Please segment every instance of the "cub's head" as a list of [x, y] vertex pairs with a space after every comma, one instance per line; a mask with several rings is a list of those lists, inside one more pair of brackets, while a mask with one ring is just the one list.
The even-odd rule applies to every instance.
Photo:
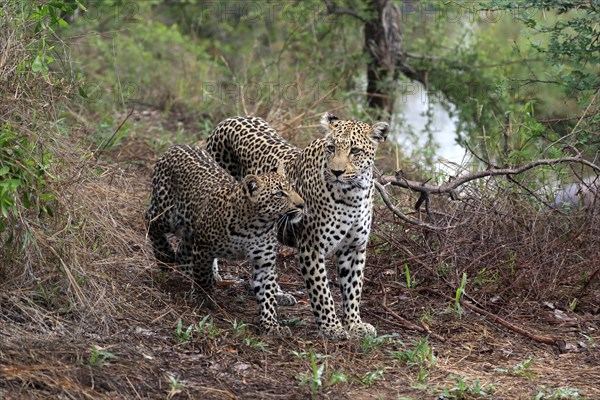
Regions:
[[321, 123], [327, 131], [323, 144], [324, 148], [324, 177], [326, 182], [343, 187], [359, 187], [364, 188], [368, 187], [378, 145], [385, 140], [389, 130], [389, 125], [384, 122], [378, 122], [372, 126], [366, 123], [355, 120], [341, 120], [337, 117], [326, 112], [321, 119]]
[[243, 179], [242, 183], [247, 198], [253, 205], [258, 217], [265, 222], [274, 222], [284, 217], [291, 222], [298, 222], [304, 214], [304, 201], [292, 188], [288, 180], [277, 172], [273, 172], [262, 175], [248, 175]]

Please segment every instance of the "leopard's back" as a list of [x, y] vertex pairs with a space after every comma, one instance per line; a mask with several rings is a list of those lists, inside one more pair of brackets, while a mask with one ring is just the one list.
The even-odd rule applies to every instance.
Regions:
[[301, 150], [287, 142], [283, 137], [264, 120], [258, 117], [249, 116], [243, 117], [239, 116], [227, 118], [217, 125], [207, 140], [206, 149], [222, 167], [238, 180], [248, 174], [262, 174], [276, 171], [282, 161], [288, 161], [296, 159], [299, 155]]

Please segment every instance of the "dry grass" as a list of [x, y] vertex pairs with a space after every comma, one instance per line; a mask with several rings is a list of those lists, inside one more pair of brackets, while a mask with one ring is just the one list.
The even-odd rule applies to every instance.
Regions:
[[[576, 298], [578, 310], [597, 314], [600, 300], [594, 288], [599, 284], [594, 274], [598, 267], [596, 261], [600, 252], [600, 215], [595, 208], [582, 208], [567, 212], [550, 208], [529, 197], [519, 186], [509, 184], [502, 178], [496, 178], [477, 190], [469, 189], [462, 193], [458, 201], [436, 198], [431, 208], [433, 222], [440, 226], [455, 225], [455, 228], [437, 232], [416, 228], [406, 232], [398, 229], [396, 220], [385, 209], [376, 217], [377, 233], [399, 253], [397, 266], [408, 265], [417, 280], [441, 282], [451, 291], [459, 286], [463, 272], [469, 277], [468, 292], [482, 302], [494, 299], [495, 307], [507, 305], [518, 308], [518, 302], [537, 301], [551, 301], [567, 309]], [[405, 193], [398, 193], [405, 205], [415, 204], [417, 198], [407, 199]], [[427, 221], [427, 215], [421, 215]]]

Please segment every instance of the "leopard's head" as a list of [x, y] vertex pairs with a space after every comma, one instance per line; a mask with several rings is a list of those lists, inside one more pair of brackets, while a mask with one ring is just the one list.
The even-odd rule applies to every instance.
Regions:
[[365, 188], [370, 184], [371, 174], [378, 146], [386, 137], [390, 126], [384, 122], [378, 122], [372, 125], [356, 120], [343, 120], [326, 112], [320, 121], [327, 131], [327, 133], [323, 141], [324, 150], [324, 177], [326, 182], [338, 186], [348, 188], [356, 187]]
[[281, 218], [285, 218], [294, 223], [299, 221], [303, 215], [304, 211], [304, 201], [296, 191], [294, 191], [289, 181], [277, 172], [273, 172], [262, 175], [247, 175], [242, 182], [247, 199], [252, 205], [258, 217], [265, 222], [273, 222]]

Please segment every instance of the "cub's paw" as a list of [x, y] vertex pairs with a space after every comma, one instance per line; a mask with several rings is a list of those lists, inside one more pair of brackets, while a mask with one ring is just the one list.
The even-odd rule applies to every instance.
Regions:
[[273, 326], [265, 326], [262, 330], [264, 335], [283, 337], [291, 337], [292, 333], [289, 327], [285, 326], [275, 325], [271, 325]]
[[320, 337], [335, 341], [340, 340], [345, 340], [349, 339], [349, 335], [342, 325], [336, 325], [329, 327], [321, 326], [319, 330], [319, 337]]
[[370, 336], [376, 336], [376, 331], [375, 327], [367, 323], [361, 322], [359, 323], [352, 323], [347, 326], [348, 331], [351, 338], [362, 338]]
[[292, 294], [279, 290], [274, 296], [278, 306], [293, 306], [297, 305], [297, 301], [296, 299]]

